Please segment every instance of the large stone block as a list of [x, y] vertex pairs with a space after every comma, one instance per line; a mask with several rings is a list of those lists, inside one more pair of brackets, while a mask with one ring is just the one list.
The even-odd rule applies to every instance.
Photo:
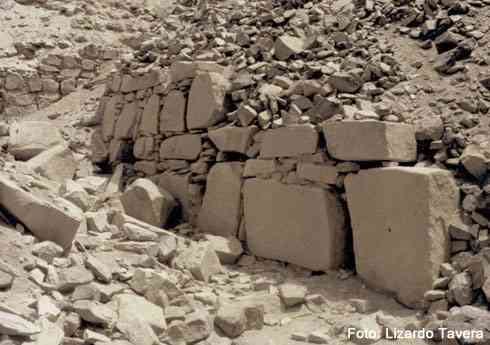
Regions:
[[43, 241], [51, 241], [56, 243], [66, 249], [70, 247], [74, 237], [80, 226], [82, 215], [81, 211], [77, 212], [76, 207], [69, 207], [68, 202], [63, 202], [63, 199], [57, 199], [50, 201], [42, 199], [26, 191], [5, 176], [0, 175], [0, 205], [19, 220], [23, 224], [37, 237]]
[[10, 128], [10, 134], [8, 146], [8, 150], [17, 160], [27, 160], [35, 156], [45, 150], [55, 145], [63, 142], [63, 138], [58, 128], [50, 122], [40, 121], [23, 121], [21, 122], [13, 123]]
[[394, 161], [407, 162], [416, 160], [417, 148], [414, 129], [411, 125], [376, 121], [344, 121], [340, 122], [328, 122], [323, 125], [323, 131], [326, 138], [328, 153], [333, 157], [340, 160], [365, 161]]
[[190, 90], [187, 113], [187, 125], [189, 129], [203, 129], [212, 126], [225, 119], [225, 96], [228, 82], [221, 74], [205, 72], [197, 75], [193, 82]]
[[292, 157], [304, 154], [309, 154], [313, 153], [317, 150], [319, 135], [313, 126], [309, 125], [294, 125], [270, 130], [265, 132], [261, 147], [260, 156], [263, 158], [286, 157]]
[[193, 160], [197, 159], [201, 151], [202, 146], [201, 141], [200, 135], [195, 135], [188, 134], [184, 135], [180, 135], [171, 137], [163, 141], [160, 148], [160, 157], [162, 160], [167, 159], [176, 159]]
[[261, 257], [289, 262], [313, 270], [321, 271], [338, 268], [342, 263], [345, 244], [345, 214], [337, 197], [334, 193], [319, 187], [282, 184], [274, 180], [250, 179], [244, 183], [243, 191], [244, 201], [244, 213], [247, 242], [252, 253]]
[[198, 217], [198, 227], [204, 232], [227, 237], [237, 235], [240, 220], [241, 210], [241, 192], [243, 169], [243, 165], [238, 162], [233, 162], [229, 163], [221, 163], [214, 165], [209, 174], [207, 180], [207, 184], [202, 207]]
[[122, 101], [122, 97], [119, 95], [114, 95], [105, 103], [102, 121], [102, 132], [104, 140], [109, 141], [113, 137], [115, 129], [117, 114], [118, 116], [118, 106]]
[[181, 132], [185, 131], [185, 117], [186, 107], [187, 101], [185, 95], [181, 91], [175, 90], [170, 92], [165, 98], [163, 108], [160, 115], [160, 132], [172, 131]]
[[425, 291], [431, 289], [433, 280], [438, 277], [439, 265], [448, 260], [448, 224], [457, 220], [459, 211], [459, 191], [450, 172], [433, 168], [395, 167], [364, 170], [356, 175], [349, 175], [345, 181], [349, 209], [351, 217], [357, 273], [371, 286], [395, 294], [400, 302], [413, 307], [420, 306]]

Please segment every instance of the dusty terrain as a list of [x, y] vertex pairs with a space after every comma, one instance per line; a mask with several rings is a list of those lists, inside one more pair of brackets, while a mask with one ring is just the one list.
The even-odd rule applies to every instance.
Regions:
[[[0, 1], [0, 279], [0, 344], [229, 345], [370, 344], [441, 342], [445, 344], [490, 344], [490, 262], [489, 211], [490, 8], [488, 0], [365, 1], [343, 0], [199, 1], [137, 0], [4, 0]], [[414, 332], [420, 329], [433, 335], [402, 338], [397, 331]]]

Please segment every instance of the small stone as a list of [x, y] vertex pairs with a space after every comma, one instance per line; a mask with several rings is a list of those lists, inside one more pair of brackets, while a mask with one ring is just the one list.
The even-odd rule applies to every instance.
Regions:
[[304, 303], [307, 292], [307, 287], [293, 283], [285, 283], [279, 287], [279, 294], [281, 298], [286, 307], [292, 307]]

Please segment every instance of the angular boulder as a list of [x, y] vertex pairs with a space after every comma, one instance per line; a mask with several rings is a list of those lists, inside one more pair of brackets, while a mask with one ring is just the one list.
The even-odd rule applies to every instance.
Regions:
[[128, 187], [121, 197], [121, 201], [125, 211], [128, 215], [142, 221], [157, 227], [164, 227], [170, 215], [176, 204], [175, 200], [171, 194], [161, 189], [154, 183], [150, 179], [138, 179]]
[[241, 192], [243, 169], [243, 165], [238, 162], [232, 162], [228, 163], [219, 163], [213, 166], [207, 178], [207, 185], [201, 210], [198, 217], [197, 224], [200, 229], [204, 232], [225, 237], [236, 236], [238, 231], [241, 213]]
[[0, 204], [30, 230], [35, 236], [44, 241], [51, 241], [66, 249], [70, 247], [73, 240], [82, 220], [82, 215], [69, 208], [65, 207], [61, 202], [59, 206], [56, 199], [52, 202], [42, 199], [22, 189], [16, 184], [4, 176], [0, 175]]
[[201, 129], [210, 127], [225, 119], [225, 97], [228, 86], [228, 82], [222, 74], [209, 72], [205, 72], [197, 75], [192, 84], [189, 96], [187, 114], [187, 125], [189, 129]]
[[274, 180], [250, 179], [244, 183], [243, 191], [244, 203], [244, 213], [247, 242], [252, 253], [261, 257], [289, 262], [309, 269], [318, 271], [334, 269], [340, 266], [343, 261], [345, 230], [345, 216], [339, 200], [334, 193], [319, 187], [292, 185], [286, 185]]
[[345, 181], [348, 205], [351, 217], [356, 265], [358, 274], [370, 286], [395, 294], [399, 301], [406, 305], [416, 307], [422, 306], [424, 293], [432, 288], [432, 281], [438, 277], [439, 266], [448, 259], [449, 252], [448, 227], [451, 222], [458, 221], [459, 211], [459, 191], [450, 172], [441, 169], [408, 167], [366, 169], [355, 175], [349, 175]]
[[202, 148], [201, 138], [200, 135], [187, 134], [185, 135], [180, 135], [171, 137], [163, 141], [160, 147], [160, 160], [169, 159], [195, 160], [198, 158]]
[[10, 135], [8, 145], [8, 150], [17, 160], [28, 160], [45, 150], [57, 144], [63, 143], [63, 138], [58, 128], [50, 122], [38, 121], [24, 121], [13, 123], [10, 128]]
[[333, 157], [340, 160], [357, 161], [391, 161], [408, 162], [416, 160], [417, 148], [414, 128], [410, 125], [377, 121], [343, 121], [341, 122], [326, 122], [323, 126], [323, 130], [327, 143], [327, 149], [329, 154]]

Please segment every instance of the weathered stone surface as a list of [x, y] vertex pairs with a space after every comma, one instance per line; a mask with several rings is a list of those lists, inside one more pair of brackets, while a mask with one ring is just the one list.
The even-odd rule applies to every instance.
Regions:
[[59, 271], [59, 286], [58, 288], [60, 292], [70, 292], [74, 290], [78, 286], [87, 284], [93, 281], [94, 277], [92, 272], [79, 265], [77, 265], [69, 268], [63, 269]]
[[0, 204], [19, 220], [40, 239], [54, 242], [66, 249], [70, 247], [73, 239], [81, 223], [81, 215], [74, 212], [70, 209], [65, 209], [47, 201], [41, 199], [25, 191], [8, 179], [0, 174]]
[[48, 263], [51, 264], [54, 258], [61, 256], [63, 253], [63, 248], [55, 243], [50, 241], [44, 241], [39, 243], [38, 243], [33, 246], [31, 251], [33, 255], [40, 258], [44, 260]]
[[17, 160], [27, 160], [37, 155], [43, 151], [64, 141], [58, 128], [49, 122], [37, 121], [23, 121], [14, 123], [10, 126], [10, 134], [8, 146], [8, 150]]
[[319, 134], [312, 125], [294, 125], [270, 130], [265, 132], [261, 147], [260, 156], [263, 158], [286, 157], [292, 157], [304, 154], [309, 154], [314, 153], [317, 149]]
[[135, 91], [139, 90], [143, 90], [159, 84], [165, 80], [165, 75], [161, 68], [154, 68], [149, 71], [141, 75], [135, 76], [124, 75], [122, 79], [121, 88], [121, 92], [126, 93]]
[[184, 135], [180, 135], [169, 138], [163, 141], [160, 148], [160, 160], [169, 159], [173, 159], [196, 160], [200, 153], [202, 148], [201, 139], [200, 135], [195, 135], [188, 134]]
[[431, 289], [433, 280], [438, 277], [439, 266], [448, 259], [448, 225], [459, 217], [459, 192], [450, 173], [444, 170], [429, 168], [395, 167], [365, 170], [356, 175], [349, 175], [345, 180], [348, 204], [351, 216], [357, 272], [370, 286], [394, 293], [403, 304], [419, 307], [426, 291]]
[[476, 144], [472, 144], [467, 146], [461, 155], [460, 160], [461, 163], [467, 171], [477, 179], [481, 179], [485, 177], [488, 169], [488, 163], [490, 160], [490, 142], [485, 142], [478, 145]]
[[192, 212], [191, 207], [192, 196], [189, 190], [190, 186], [190, 180], [189, 175], [181, 175], [170, 172], [165, 172], [159, 176], [158, 183], [159, 187], [169, 192], [177, 201], [180, 205], [182, 209], [182, 216], [184, 220], [189, 220]]
[[340, 122], [328, 122], [323, 125], [323, 130], [327, 143], [327, 149], [330, 155], [335, 158], [341, 160], [364, 161], [373, 161], [377, 160], [386, 161], [394, 161], [407, 162], [416, 160], [416, 142], [414, 129], [409, 125], [375, 121], [344, 121]]
[[90, 323], [102, 325], [110, 325], [117, 317], [116, 313], [112, 309], [107, 306], [95, 301], [85, 300], [79, 300], [74, 303], [73, 306], [74, 311], [85, 321]]
[[304, 162], [300, 162], [297, 166], [297, 170], [296, 170], [298, 178], [304, 179], [315, 182], [329, 184], [336, 184], [337, 180], [338, 174], [337, 170], [335, 166], [320, 165], [311, 163]]
[[104, 110], [102, 122], [102, 133], [104, 140], [109, 141], [114, 135], [115, 128], [116, 122], [116, 118], [118, 110], [117, 107], [122, 101], [122, 97], [119, 95], [114, 95], [109, 99], [105, 105]]
[[222, 267], [216, 254], [212, 246], [208, 241], [204, 243], [194, 244], [189, 247], [178, 254], [173, 263], [176, 267], [189, 270], [197, 280], [208, 282], [210, 277], [214, 274], [220, 273], [222, 271]]
[[243, 190], [244, 200], [244, 212], [247, 241], [250, 249], [254, 255], [288, 262], [314, 270], [325, 270], [337, 268], [343, 261], [344, 239], [344, 214], [339, 201], [334, 193], [318, 187], [291, 185], [285, 185], [273, 180], [249, 179], [244, 184]]
[[215, 62], [209, 61], [196, 61], [192, 62], [186, 61], [175, 61], [170, 67], [170, 78], [173, 83], [177, 83], [178, 82], [185, 79], [195, 78], [198, 73], [209, 72], [221, 73], [225, 73], [225, 68]]
[[307, 288], [305, 286], [294, 283], [284, 283], [279, 288], [279, 294], [283, 302], [286, 307], [292, 307], [304, 303], [307, 292]]
[[247, 127], [225, 127], [210, 131], [209, 132], [209, 137], [219, 150], [225, 152], [236, 152], [246, 154], [247, 150], [251, 143], [253, 135], [259, 130], [257, 126], [251, 126]]
[[269, 176], [277, 170], [277, 166], [274, 160], [250, 159], [246, 161], [243, 176], [246, 177]]
[[242, 183], [243, 165], [238, 162], [231, 162], [229, 163], [219, 163], [213, 166], [207, 178], [207, 188], [204, 196], [203, 205], [198, 217], [198, 227], [204, 232], [226, 237], [231, 236], [236, 236], [240, 220], [241, 210], [241, 189]]
[[121, 197], [121, 201], [126, 213], [127, 214], [146, 223], [159, 227], [163, 227], [166, 223], [176, 203], [171, 194], [161, 189], [149, 179], [139, 179], [130, 185]]
[[328, 79], [328, 83], [339, 92], [354, 93], [359, 90], [362, 85], [361, 78], [358, 77], [346, 72], [336, 72]]
[[187, 101], [184, 94], [181, 91], [175, 90], [170, 92], [165, 98], [163, 108], [160, 114], [160, 132], [173, 131], [180, 132], [185, 131], [185, 121], [186, 107]]
[[305, 48], [305, 43], [303, 39], [296, 37], [288, 35], [283, 35], [277, 39], [274, 45], [274, 55], [280, 60], [287, 60], [291, 56], [298, 53], [302, 52]]
[[73, 178], [78, 167], [78, 163], [75, 158], [71, 150], [66, 145], [57, 145], [46, 150], [32, 158], [26, 164], [34, 171], [47, 178], [61, 183], [68, 179], [72, 179]]
[[65, 199], [71, 202], [83, 210], [87, 210], [90, 204], [90, 197], [87, 191], [79, 184], [71, 179], [67, 179], [63, 185], [59, 188], [59, 194]]
[[138, 107], [137, 102], [135, 102], [125, 104], [117, 121], [115, 127], [115, 135], [114, 135], [116, 139], [128, 139], [132, 137], [137, 117]]
[[472, 280], [470, 274], [466, 272], [461, 272], [463, 273], [456, 274], [452, 279], [449, 284], [449, 293], [452, 298], [458, 305], [462, 306], [471, 304], [473, 299]]
[[14, 314], [9, 313], [0, 311], [0, 334], [16, 336], [28, 336], [40, 333], [40, 328], [29, 321], [25, 319]]
[[154, 135], [158, 134], [159, 130], [159, 123], [160, 101], [160, 97], [157, 95], [152, 95], [149, 99], [147, 103], [144, 108], [139, 128], [139, 132], [143, 134], [150, 135]]
[[225, 118], [225, 96], [227, 87], [227, 80], [221, 74], [205, 72], [197, 75], [192, 84], [189, 96], [187, 114], [187, 128], [194, 129], [206, 128], [214, 125]]
[[143, 321], [150, 325], [157, 334], [164, 331], [167, 327], [162, 308], [148, 301], [144, 297], [128, 294], [121, 294], [114, 297], [117, 304], [117, 310], [119, 318], [118, 321], [124, 323], [130, 322], [134, 314], [142, 317]]
[[213, 248], [222, 264], [234, 264], [243, 252], [242, 246], [239, 240], [235, 237], [224, 238], [224, 237], [207, 234], [205, 236], [206, 240], [210, 241]]

